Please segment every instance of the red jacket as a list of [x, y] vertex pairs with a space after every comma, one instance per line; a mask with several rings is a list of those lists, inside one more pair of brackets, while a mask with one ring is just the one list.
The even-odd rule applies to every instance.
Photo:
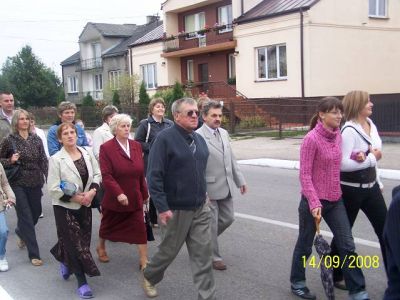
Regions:
[[[132, 140], [128, 140], [130, 149], [130, 159], [126, 154], [119, 144], [115, 137], [101, 146], [99, 159], [103, 185], [105, 193], [102, 203], [102, 207], [106, 209], [121, 212], [134, 211], [143, 209], [143, 200], [146, 200], [149, 196], [144, 174], [144, 168], [141, 145], [137, 142]], [[121, 194], [125, 194], [128, 199], [128, 206], [121, 205], [116, 197]]]

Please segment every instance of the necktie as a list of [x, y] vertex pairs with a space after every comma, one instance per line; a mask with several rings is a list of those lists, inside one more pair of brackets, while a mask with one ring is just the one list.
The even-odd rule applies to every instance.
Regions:
[[191, 144], [190, 142], [189, 147], [193, 154], [195, 154], [196, 150], [196, 144], [195, 142], [192, 134], [189, 135], [191, 139]]

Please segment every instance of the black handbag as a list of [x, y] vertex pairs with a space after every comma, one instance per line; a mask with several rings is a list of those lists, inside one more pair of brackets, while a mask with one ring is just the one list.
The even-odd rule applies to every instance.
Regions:
[[104, 190], [102, 184], [103, 183], [100, 183], [95, 195], [91, 203], [91, 208], [95, 208], [100, 209], [101, 207], [102, 200], [104, 196]]
[[149, 209], [148, 211], [148, 206], [146, 203], [145, 207], [144, 216], [144, 220], [146, 229], [147, 237], [147, 241], [153, 241], [155, 240], [151, 224], [150, 220]]
[[[6, 175], [9, 182], [10, 183], [14, 182], [19, 176], [20, 174], [20, 165], [21, 167], [20, 161], [17, 161], [13, 164], [11, 164], [4, 168], [5, 170]], [[11, 156], [17, 152], [17, 151], [15, 143], [11, 137], [12, 151]]]

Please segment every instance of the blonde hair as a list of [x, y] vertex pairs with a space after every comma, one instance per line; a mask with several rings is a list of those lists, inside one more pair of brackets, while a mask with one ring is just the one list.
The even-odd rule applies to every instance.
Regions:
[[18, 109], [16, 110], [15, 110], [12, 118], [11, 125], [12, 133], [14, 134], [18, 134], [19, 132], [18, 125], [18, 121], [20, 117], [21, 114], [26, 114], [24, 115], [28, 118], [29, 122], [28, 132], [31, 132], [30, 117], [30, 113], [23, 109]]
[[344, 114], [345, 120], [348, 121], [356, 119], [361, 111], [363, 110], [369, 101], [369, 96], [368, 92], [364, 91], [356, 90], [355, 91], [351, 91], [347, 93], [343, 99], [342, 104], [343, 102]]
[[115, 137], [117, 128], [121, 123], [129, 123], [130, 125], [132, 124], [132, 120], [130, 116], [126, 114], [118, 114], [114, 116], [111, 118], [109, 126], [111, 132]]

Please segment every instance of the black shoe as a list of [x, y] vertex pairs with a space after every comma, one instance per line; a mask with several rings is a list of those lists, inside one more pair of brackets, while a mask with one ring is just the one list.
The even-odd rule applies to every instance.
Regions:
[[345, 280], [340, 280], [342, 281], [335, 281], [334, 283], [334, 287], [335, 287], [341, 290], [347, 291], [348, 289], [344, 281]]
[[301, 298], [306, 299], [316, 299], [316, 295], [311, 292], [310, 291], [307, 287], [299, 288], [295, 288], [291, 287], [291, 290], [293, 294]]

